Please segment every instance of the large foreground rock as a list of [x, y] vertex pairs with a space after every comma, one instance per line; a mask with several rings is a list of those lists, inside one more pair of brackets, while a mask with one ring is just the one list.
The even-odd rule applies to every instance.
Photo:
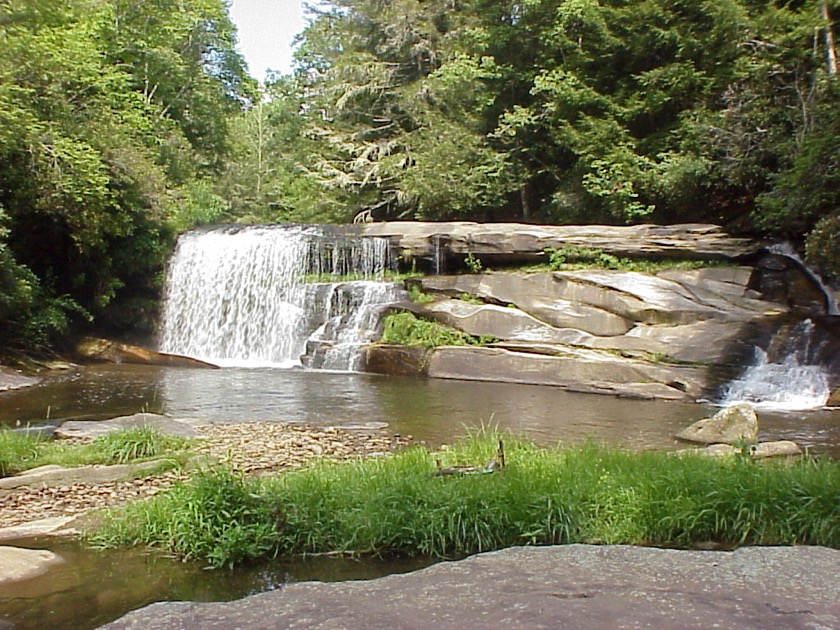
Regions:
[[462, 630], [466, 628], [540, 629], [557, 628], [696, 630], [712, 628], [771, 629], [840, 628], [840, 551], [817, 547], [745, 548], [732, 552], [685, 551], [621, 546], [600, 547], [571, 545], [558, 547], [516, 548], [480, 555], [458, 562], [442, 563], [420, 571], [368, 581], [290, 584], [280, 589], [228, 603], [157, 603], [133, 612], [104, 627], [113, 630], [318, 629], [411, 629]]

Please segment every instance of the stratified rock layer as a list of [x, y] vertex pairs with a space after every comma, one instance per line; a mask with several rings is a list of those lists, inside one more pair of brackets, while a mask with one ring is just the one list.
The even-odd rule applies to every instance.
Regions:
[[520, 224], [514, 223], [433, 222], [382, 222], [361, 225], [362, 234], [369, 236], [388, 237], [401, 256], [434, 260], [443, 256], [465, 256], [471, 254], [489, 263], [542, 260], [547, 249], [560, 249], [566, 246], [596, 248], [613, 255], [640, 258], [685, 258], [715, 260], [731, 259], [753, 254], [761, 249], [762, 244], [754, 240], [729, 236], [719, 226], [706, 224], [612, 226], [602, 225], [569, 226]]
[[[594, 270], [532, 273], [516, 272], [426, 276], [408, 282], [435, 299], [428, 303], [396, 306], [475, 336], [496, 339], [490, 348], [452, 347], [432, 349], [425, 361], [415, 360], [411, 364], [430, 377], [553, 385], [576, 391], [662, 399], [694, 399], [711, 393], [721, 368], [732, 365], [750, 347], [751, 339], [788, 310], [781, 304], [757, 299], [761, 296], [750, 288], [754, 269], [747, 267], [714, 267], [684, 271], [672, 270], [655, 275], [609, 270]], [[395, 364], [395, 350], [373, 347], [366, 352], [368, 371], [406, 374], [406, 363]]]

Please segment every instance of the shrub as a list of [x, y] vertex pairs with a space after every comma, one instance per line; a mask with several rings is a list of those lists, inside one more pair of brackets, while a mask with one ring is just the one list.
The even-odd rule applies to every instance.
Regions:
[[489, 337], [474, 337], [464, 332], [444, 326], [439, 323], [419, 318], [408, 312], [387, 314], [383, 319], [383, 331], [381, 340], [386, 343], [393, 343], [412, 346], [421, 346], [429, 349], [441, 346], [484, 345], [495, 340]]

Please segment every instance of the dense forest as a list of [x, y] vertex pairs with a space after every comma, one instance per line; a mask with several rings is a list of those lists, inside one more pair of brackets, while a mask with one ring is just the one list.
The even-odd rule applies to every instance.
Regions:
[[840, 275], [840, 82], [836, 42], [839, 0], [333, 0], [318, 4], [299, 40], [295, 71], [260, 85], [247, 74], [225, 0], [0, 0], [0, 344], [7, 349], [47, 348], [72, 330], [91, 325], [116, 331], [152, 326], [165, 259], [178, 232], [208, 222], [347, 222], [360, 215], [374, 219], [466, 219], [560, 223], [717, 222], [734, 231], [791, 239], [824, 275]]

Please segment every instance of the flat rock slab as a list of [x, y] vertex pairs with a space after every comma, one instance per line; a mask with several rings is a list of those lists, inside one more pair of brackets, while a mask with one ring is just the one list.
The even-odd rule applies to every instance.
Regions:
[[196, 438], [200, 436], [196, 428], [203, 422], [193, 419], [173, 419], [161, 415], [149, 413], [139, 413], [128, 416], [123, 416], [102, 421], [93, 421], [73, 420], [65, 422], [55, 430], [55, 438], [94, 438], [120, 430], [138, 427], [151, 427], [167, 435], [188, 438]]
[[48, 550], [37, 550], [6, 546], [0, 546], [0, 583], [29, 579], [45, 573], [51, 565], [62, 562], [60, 556]]
[[732, 552], [688, 551], [616, 546], [571, 545], [554, 547], [522, 547], [474, 556], [463, 561], [443, 563], [413, 573], [366, 581], [331, 583], [300, 583], [232, 602], [212, 603], [156, 603], [133, 612], [103, 627], [110, 629], [252, 630], [281, 628], [298, 629], [364, 628], [368, 630], [496, 628], [515, 629], [561, 628], [636, 629], [706, 629], [710, 628], [771, 629], [840, 628], [840, 551], [820, 547], [745, 548]]
[[0, 392], [32, 386], [38, 383], [39, 379], [23, 375], [11, 369], [0, 366]]
[[47, 465], [25, 471], [19, 474], [10, 477], [0, 478], [0, 496], [7, 492], [20, 488], [42, 488], [54, 486], [64, 486], [77, 483], [88, 484], [104, 484], [129, 479], [159, 468], [161, 461], [156, 459], [144, 462], [124, 464], [83, 466], [72, 468], [67, 468], [56, 465]]
[[50, 517], [33, 521], [19, 525], [7, 527], [0, 527], [0, 540], [11, 540], [49, 535], [71, 535], [77, 532], [72, 528], [72, 524], [80, 517], [77, 515], [70, 515], [68, 516]]

